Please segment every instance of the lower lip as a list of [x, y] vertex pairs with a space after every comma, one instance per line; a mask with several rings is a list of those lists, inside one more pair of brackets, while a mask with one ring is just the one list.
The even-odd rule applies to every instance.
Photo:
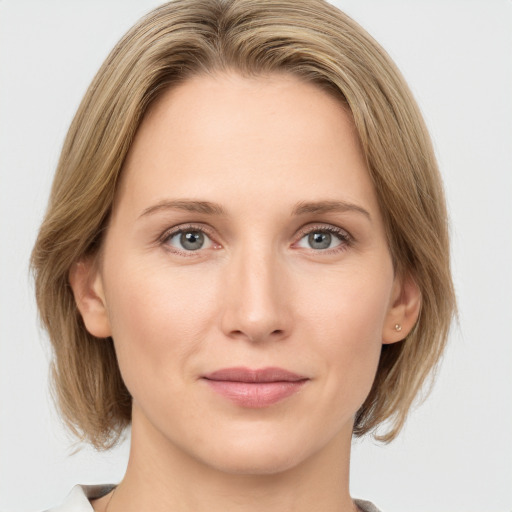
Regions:
[[248, 408], [262, 408], [276, 403], [298, 392], [306, 382], [306, 380], [251, 383], [234, 381], [222, 381], [205, 379], [209, 386], [216, 392], [240, 406]]

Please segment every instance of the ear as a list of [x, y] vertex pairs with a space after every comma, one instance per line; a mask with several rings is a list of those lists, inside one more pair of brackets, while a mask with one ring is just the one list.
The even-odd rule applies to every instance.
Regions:
[[100, 338], [106, 338], [111, 336], [111, 329], [108, 317], [101, 275], [97, 266], [95, 258], [90, 257], [74, 263], [69, 272], [69, 280], [74, 296], [76, 303], [88, 332], [94, 336]]
[[411, 331], [415, 325], [420, 313], [421, 305], [421, 291], [412, 276], [409, 274], [404, 277], [395, 276], [390, 304], [383, 330], [382, 336], [383, 344], [391, 344], [403, 340]]

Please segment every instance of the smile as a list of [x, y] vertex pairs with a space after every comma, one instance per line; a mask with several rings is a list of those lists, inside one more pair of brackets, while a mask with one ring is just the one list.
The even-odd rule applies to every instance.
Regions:
[[309, 379], [305, 377], [280, 368], [272, 367], [255, 370], [240, 367], [219, 370], [201, 377], [215, 392], [242, 407], [251, 408], [262, 408], [272, 405], [298, 392]]

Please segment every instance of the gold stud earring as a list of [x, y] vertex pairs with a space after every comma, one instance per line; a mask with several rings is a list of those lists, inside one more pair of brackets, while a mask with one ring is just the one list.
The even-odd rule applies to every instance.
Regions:
[[400, 332], [402, 330], [402, 326], [401, 325], [397, 323], [394, 327], [397, 332]]

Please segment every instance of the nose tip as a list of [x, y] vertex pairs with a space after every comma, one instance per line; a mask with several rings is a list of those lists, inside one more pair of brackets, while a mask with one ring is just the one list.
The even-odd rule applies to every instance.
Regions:
[[222, 327], [225, 334], [231, 338], [242, 339], [252, 342], [258, 342], [281, 339], [289, 334], [291, 326], [289, 303], [286, 299], [286, 277], [273, 257], [245, 259], [232, 265], [227, 279], [225, 308], [223, 312]]

